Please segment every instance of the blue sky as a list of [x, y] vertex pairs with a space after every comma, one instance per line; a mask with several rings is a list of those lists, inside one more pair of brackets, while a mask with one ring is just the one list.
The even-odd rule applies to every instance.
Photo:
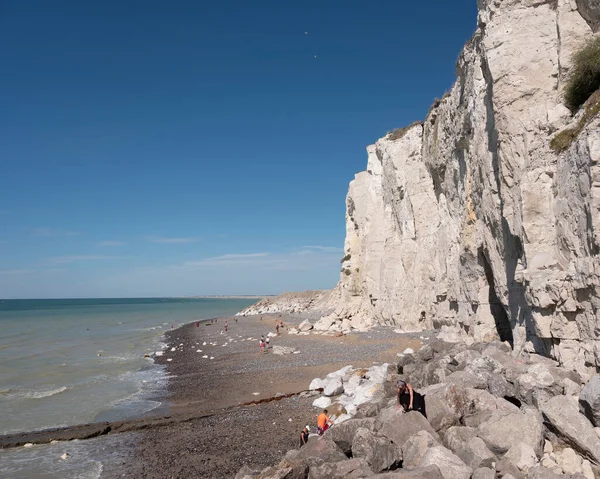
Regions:
[[106, 1], [100, 2], [6, 0], [0, 3], [0, 229], [0, 297], [111, 297], [210, 294], [270, 294], [290, 290], [333, 287], [338, 279], [345, 231], [345, 197], [349, 181], [366, 166], [365, 147], [390, 130], [424, 117], [432, 101], [453, 84], [455, 59], [476, 26], [476, 0], [408, 2], [386, 0], [220, 1]]

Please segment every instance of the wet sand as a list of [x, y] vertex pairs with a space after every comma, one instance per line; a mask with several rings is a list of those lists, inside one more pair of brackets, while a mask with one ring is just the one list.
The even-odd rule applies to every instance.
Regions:
[[409, 336], [395, 334], [388, 328], [336, 337], [312, 334], [308, 336], [290, 335], [286, 330], [304, 320], [306, 315], [287, 315], [282, 318], [286, 326], [277, 337], [271, 338], [271, 346], [293, 347], [297, 354], [275, 355], [272, 348], [262, 356], [259, 352], [259, 337], [274, 331], [275, 317], [264, 315], [262, 322], [260, 317], [228, 318], [228, 333], [224, 332], [225, 318], [211, 325], [193, 323], [167, 333], [168, 347], [156, 361], [167, 366], [169, 374], [170, 412], [175, 416], [200, 416], [205, 413], [217, 413], [183, 422], [154, 425], [138, 435], [135, 454], [111, 477], [160, 478], [169, 477], [232, 478], [245, 463], [259, 470], [279, 461], [286, 450], [298, 447], [300, 431], [307, 423], [314, 427], [318, 410], [311, 405], [315, 397], [305, 393], [275, 401], [246, 406], [238, 405], [307, 390], [311, 380], [350, 364], [356, 367], [368, 367], [375, 363], [394, 362], [397, 354], [409, 346], [416, 350], [421, 345], [417, 335]]

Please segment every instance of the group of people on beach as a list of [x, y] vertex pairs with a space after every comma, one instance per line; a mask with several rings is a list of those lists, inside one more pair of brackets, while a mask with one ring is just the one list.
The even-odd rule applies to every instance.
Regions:
[[[402, 408], [403, 412], [407, 412], [412, 410], [420, 412], [426, 418], [425, 397], [414, 390], [412, 385], [400, 379], [397, 383], [397, 392], [398, 408]], [[317, 434], [320, 436], [332, 426], [333, 422], [328, 415], [327, 409], [325, 409], [317, 416]], [[304, 446], [308, 441], [310, 432], [310, 428], [307, 424], [300, 434], [300, 447]]]
[[264, 354], [266, 350], [270, 347], [270, 336], [268, 335], [266, 336], [266, 340], [264, 335], [261, 335], [260, 342], [260, 353], [263, 354]]

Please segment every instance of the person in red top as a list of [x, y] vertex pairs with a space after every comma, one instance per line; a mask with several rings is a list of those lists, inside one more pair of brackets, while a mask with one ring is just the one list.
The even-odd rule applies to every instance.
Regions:
[[333, 425], [333, 423], [326, 413], [329, 412], [325, 409], [318, 417], [317, 424], [318, 434], [321, 435], [328, 429], [329, 429], [330, 425]]

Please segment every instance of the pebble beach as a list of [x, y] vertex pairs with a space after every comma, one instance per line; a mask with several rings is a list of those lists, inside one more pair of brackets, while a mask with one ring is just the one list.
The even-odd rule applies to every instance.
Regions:
[[[168, 390], [168, 411], [174, 416], [188, 416], [189, 420], [153, 426], [138, 434], [134, 454], [115, 472], [114, 477], [162, 477], [232, 478], [244, 464], [260, 469], [274, 462], [288, 450], [298, 447], [300, 430], [307, 424], [314, 430], [319, 409], [312, 405], [316, 395], [307, 391], [311, 380], [346, 366], [363, 367], [394, 361], [398, 353], [409, 347], [417, 350], [422, 343], [418, 335], [402, 335], [393, 333], [389, 328], [377, 328], [368, 332], [354, 333], [339, 337], [311, 333], [305, 335], [287, 334], [290, 329], [306, 319], [313, 321], [319, 318], [304, 314], [281, 316], [284, 326], [276, 336], [271, 337], [270, 348], [260, 355], [259, 342], [261, 335], [275, 334], [276, 315], [234, 317], [188, 324], [166, 333], [167, 347], [154, 361], [166, 367], [169, 375]], [[275, 354], [283, 350], [288, 354]]]

